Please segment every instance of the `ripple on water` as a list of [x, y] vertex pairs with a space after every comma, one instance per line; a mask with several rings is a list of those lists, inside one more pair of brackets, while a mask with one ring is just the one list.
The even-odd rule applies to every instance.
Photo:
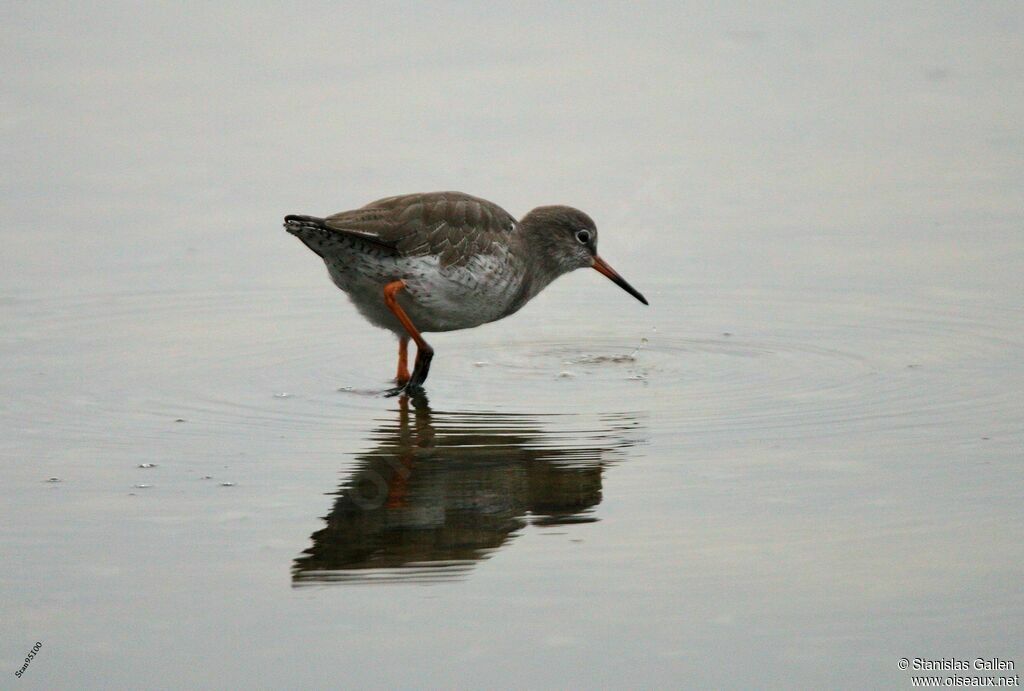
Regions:
[[[994, 374], [1001, 364], [1014, 368], [1022, 353], [1020, 310], [784, 293], [708, 294], [690, 290], [684, 305], [673, 313], [657, 306], [609, 334], [581, 308], [576, 321], [559, 330], [536, 314], [529, 323], [537, 336], [517, 339], [495, 327], [445, 336], [430, 387], [435, 403], [531, 411], [644, 409], [654, 422], [681, 433], [733, 430], [789, 435], [834, 434], [866, 429], [935, 425], [967, 415], [1000, 423], [1013, 396]], [[214, 427], [287, 433], [349, 425], [345, 412], [381, 410], [388, 384], [381, 375], [393, 368], [394, 342], [390, 335], [364, 325], [351, 308], [329, 291], [313, 297], [300, 290], [168, 292], [79, 295], [59, 299], [7, 299], [5, 321], [12, 326], [3, 342], [6, 378], [16, 380], [17, 402], [5, 401], [1, 413], [20, 428], [39, 431], [52, 424], [73, 435], [110, 434], [111, 420], [187, 420], [190, 435]]]

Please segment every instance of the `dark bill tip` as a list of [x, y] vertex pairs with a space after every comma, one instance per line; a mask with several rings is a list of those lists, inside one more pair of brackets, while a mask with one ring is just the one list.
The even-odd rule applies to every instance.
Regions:
[[645, 297], [638, 291], [634, 288], [603, 260], [598, 256], [594, 255], [593, 268], [607, 277], [628, 293], [645, 305], [649, 304]]

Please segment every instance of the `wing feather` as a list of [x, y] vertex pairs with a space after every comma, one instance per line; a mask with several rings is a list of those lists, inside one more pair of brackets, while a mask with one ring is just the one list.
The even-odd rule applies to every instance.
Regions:
[[459, 192], [439, 192], [391, 197], [375, 201], [359, 209], [337, 213], [324, 219], [324, 225], [327, 229], [388, 248], [401, 256], [439, 256], [442, 265], [460, 264], [474, 254], [493, 250], [495, 239], [511, 233], [515, 225], [515, 219], [502, 208], [488, 201]]

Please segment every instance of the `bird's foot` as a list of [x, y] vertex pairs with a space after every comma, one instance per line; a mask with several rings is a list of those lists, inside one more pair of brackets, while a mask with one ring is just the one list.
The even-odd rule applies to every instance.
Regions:
[[403, 385], [386, 390], [383, 395], [387, 397], [405, 396], [413, 398], [419, 398], [424, 397], [425, 391], [422, 385], [407, 382]]

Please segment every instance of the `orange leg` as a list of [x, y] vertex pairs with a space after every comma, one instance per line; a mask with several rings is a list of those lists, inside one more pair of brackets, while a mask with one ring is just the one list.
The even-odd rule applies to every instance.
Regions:
[[413, 371], [408, 381], [408, 386], [415, 387], [421, 386], [426, 380], [433, 355], [433, 349], [423, 338], [419, 331], [397, 301], [396, 293], [405, 287], [404, 281], [398, 280], [386, 285], [383, 290], [385, 304], [396, 317], [417, 346], [417, 353]]
[[395, 472], [388, 484], [388, 494], [384, 504], [385, 508], [392, 509], [403, 508], [407, 506], [408, 486], [415, 458], [415, 451], [410, 448], [400, 455], [398, 459], [400, 466], [395, 468]]
[[399, 347], [398, 364], [396, 378], [396, 383], [401, 386], [407, 384], [410, 379], [410, 374], [408, 368], [408, 349], [409, 337], [405, 336], [401, 336], [399, 340]]

